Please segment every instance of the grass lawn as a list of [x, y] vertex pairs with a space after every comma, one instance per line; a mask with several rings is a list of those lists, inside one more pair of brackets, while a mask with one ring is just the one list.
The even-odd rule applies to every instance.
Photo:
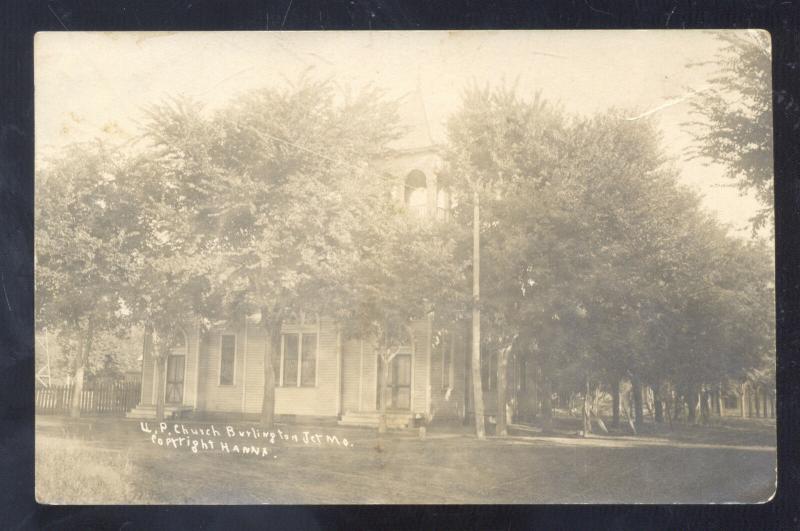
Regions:
[[[135, 421], [109, 420], [74, 425], [65, 420], [37, 419], [37, 499], [46, 503], [297, 504], [403, 503], [408, 504], [451, 503], [663, 503], [760, 502], [772, 496], [775, 482], [775, 421], [731, 421], [715, 427], [677, 427], [668, 433], [582, 439], [569, 436], [515, 436], [479, 441], [467, 434], [432, 430], [423, 441], [413, 432], [399, 432], [380, 437], [374, 430], [337, 427], [278, 426], [287, 432], [301, 434], [306, 430], [348, 439], [348, 446], [284, 441], [256, 443], [270, 448], [268, 457], [211, 451], [192, 452], [186, 447], [157, 446]], [[186, 422], [185, 427], [207, 428], [211, 423]], [[224, 423], [215, 423], [224, 440]], [[244, 430], [251, 424], [235, 424]]]

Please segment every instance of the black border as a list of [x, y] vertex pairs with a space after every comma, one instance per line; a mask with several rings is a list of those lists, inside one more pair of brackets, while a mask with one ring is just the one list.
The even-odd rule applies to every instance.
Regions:
[[[798, 367], [800, 279], [798, 272], [800, 198], [800, 94], [798, 82], [800, 75], [800, 6], [797, 1], [719, 0], [702, 3], [695, 1], [669, 1], [545, 0], [528, 3], [484, 1], [337, 0], [223, 1], [199, 0], [7, 0], [0, 3], [0, 199], [0, 279], [4, 292], [0, 300], [0, 523], [4, 528], [115, 529], [170, 528], [236, 529], [241, 527], [377, 529], [458, 527], [464, 529], [527, 528], [680, 528], [684, 529], [739, 528], [775, 529], [800, 527], [798, 431], [800, 419], [794, 405], [800, 402]], [[767, 504], [743, 506], [529, 506], [262, 507], [47, 507], [33, 501], [33, 258], [33, 36], [36, 31], [91, 30], [131, 30], [506, 29], [616, 29], [767, 28], [773, 39], [777, 271], [779, 487], [775, 498]]]

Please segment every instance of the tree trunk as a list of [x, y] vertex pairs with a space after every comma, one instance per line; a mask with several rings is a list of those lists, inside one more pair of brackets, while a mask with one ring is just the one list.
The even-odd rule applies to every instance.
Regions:
[[632, 388], [634, 412], [634, 421], [638, 431], [641, 427], [643, 422], [643, 414], [642, 391], [641, 384], [637, 377], [632, 379]]
[[389, 371], [391, 360], [389, 360], [388, 351], [384, 349], [381, 352], [381, 357], [383, 361], [381, 369], [381, 377], [379, 393], [380, 413], [378, 429], [379, 433], [386, 433], [388, 427], [387, 424], [387, 409], [389, 397], [388, 394], [388, 385]]
[[84, 349], [85, 333], [80, 330], [78, 338], [78, 344], [75, 357], [75, 368], [73, 392], [70, 407], [70, 417], [79, 419], [81, 411], [80, 405], [83, 388], [85, 367], [84, 354]]
[[762, 387], [758, 386], [755, 391], [756, 412], [756, 416], [760, 418], [764, 417], [763, 400], [763, 396]]
[[83, 333], [79, 336], [78, 363], [76, 369], [74, 392], [70, 410], [70, 416], [78, 419], [81, 415], [81, 402], [85, 376], [85, 369], [88, 362], [92, 347], [94, 336], [94, 321], [90, 318], [88, 321], [86, 333], [84, 338]]
[[482, 390], [480, 350], [480, 321], [481, 317], [480, 304], [480, 231], [479, 196], [477, 186], [473, 191], [474, 206], [473, 211], [473, 296], [472, 335], [472, 361], [473, 399], [477, 439], [485, 439], [484, 412]]
[[759, 418], [760, 416], [760, 410], [759, 389], [756, 385], [753, 392], [753, 405], [754, 417]]
[[548, 378], [546, 376], [542, 381], [542, 399], [541, 403], [542, 415], [542, 429], [544, 432], [548, 432], [552, 430], [552, 397], [551, 384]]
[[664, 402], [664, 412], [667, 418], [668, 423], [671, 430], [673, 427], [673, 418], [675, 395], [674, 390], [670, 388], [666, 394], [666, 399]]
[[681, 419], [682, 413], [684, 407], [684, 398], [676, 390], [675, 395], [674, 408], [674, 412], [673, 416], [676, 421]]
[[776, 416], [776, 400], [775, 393], [771, 390], [769, 395], [770, 405], [770, 418], [774, 419]]
[[663, 404], [660, 392], [658, 388], [654, 386], [653, 390], [654, 410], [654, 418], [655, 422], [659, 424], [663, 423]]
[[496, 426], [497, 430], [497, 436], [507, 436], [507, 419], [506, 415], [507, 393], [507, 369], [508, 355], [510, 347], [502, 348], [498, 353], [497, 384], [497, 422]]
[[620, 391], [619, 380], [615, 378], [612, 382], [611, 386], [612, 390], [612, 425], [615, 429], [619, 427], [620, 413]]
[[747, 393], [747, 384], [743, 383], [740, 387], [740, 402], [741, 418], [747, 418], [747, 403], [748, 398]]
[[[275, 355], [280, 352], [281, 344], [281, 320], [276, 320], [271, 322], [264, 320], [266, 335], [269, 340], [265, 341], [264, 364], [264, 391], [262, 399], [262, 403], [260, 421], [260, 426], [266, 430], [270, 430], [274, 427], [275, 407], [275, 390], [276, 382], [275, 369], [273, 362]], [[266, 309], [262, 308], [262, 319], [266, 319], [267, 314]]]
[[687, 396], [688, 414], [687, 419], [688, 423], [693, 424], [696, 419], [696, 411], [698, 400], [698, 392], [695, 390], [691, 390]]
[[646, 410], [647, 414], [654, 419], [654, 405], [653, 392], [651, 387], [647, 385], [642, 387], [643, 402], [643, 406]]
[[707, 390], [708, 405], [709, 415], [714, 415], [715, 413], [715, 403], [716, 399], [714, 390], [709, 390], [708, 392]]
[[[154, 357], [153, 346], [153, 329], [152, 325], [148, 323], [149, 324], [145, 324], [143, 331], [142, 352], [142, 364], [145, 364], [148, 359], [152, 359]], [[154, 364], [154, 375], [156, 368]]]
[[700, 396], [700, 404], [701, 416], [703, 424], [707, 424], [709, 419], [709, 394], [707, 390], [701, 387]]
[[587, 437], [591, 432], [590, 402], [590, 389], [589, 378], [585, 377], [584, 393], [583, 406], [583, 437]]

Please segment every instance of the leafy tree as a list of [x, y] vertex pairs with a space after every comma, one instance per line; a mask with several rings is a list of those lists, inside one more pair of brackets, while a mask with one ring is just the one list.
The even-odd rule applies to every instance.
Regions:
[[[483, 396], [480, 369], [481, 365], [480, 346], [485, 323], [495, 323], [497, 327], [488, 329], [488, 342], [501, 353], [500, 371], [505, 375], [505, 361], [514, 339], [518, 335], [507, 326], [505, 316], [513, 314], [495, 310], [483, 317], [481, 312], [490, 307], [481, 297], [481, 286], [486, 287], [487, 272], [481, 269], [482, 258], [491, 266], [493, 260], [502, 260], [501, 253], [491, 254], [488, 258], [482, 254], [484, 248], [499, 241], [495, 237], [507, 229], [508, 225], [499, 225], [492, 211], [499, 198], [512, 189], [514, 184], [527, 178], [536, 179], [550, 157], [542, 148], [553, 135], [558, 135], [558, 112], [547, 105], [537, 96], [531, 105], [517, 97], [513, 87], [504, 87], [498, 90], [473, 86], [464, 92], [461, 108], [448, 121], [448, 147], [446, 155], [446, 172], [460, 197], [455, 216], [463, 226], [472, 225], [471, 263], [473, 280], [472, 375], [476, 430], [480, 439], [484, 434]], [[504, 417], [504, 411], [499, 411], [498, 418]]]
[[264, 391], [261, 423], [267, 427], [273, 423], [275, 377], [271, 353], [279, 352], [283, 320], [300, 313], [329, 315], [342, 307], [349, 283], [348, 274], [360, 256], [356, 231], [370, 223], [369, 206], [385, 182], [374, 161], [386, 152], [386, 144], [396, 136], [396, 113], [393, 105], [385, 102], [378, 91], [368, 89], [354, 96], [337, 94], [330, 83], [303, 79], [289, 88], [256, 90], [243, 96], [208, 119], [183, 113], [170, 117], [160, 130], [201, 131], [191, 135], [204, 163], [199, 174], [214, 176], [223, 189], [215, 191], [215, 205], [206, 218], [215, 222], [212, 254], [220, 258], [211, 286], [226, 313], [236, 315], [259, 313], [267, 338], [264, 359]]
[[[99, 330], [95, 333], [90, 354], [85, 365], [84, 380], [101, 376], [119, 379], [125, 371], [140, 370], [138, 358], [141, 354], [141, 337], [134, 331], [129, 332], [121, 327], [111, 332]], [[74, 371], [74, 365], [77, 354], [76, 350], [79, 338], [79, 331], [73, 329], [49, 330], [45, 333], [37, 332], [37, 367], [44, 365], [49, 351], [50, 377], [57, 382], [71, 381]]]
[[222, 315], [221, 303], [211, 281], [224, 264], [217, 221], [220, 210], [217, 200], [231, 180], [225, 172], [214, 165], [211, 153], [214, 135], [195, 102], [185, 99], [174, 99], [147, 108], [142, 153], [130, 161], [120, 183], [116, 214], [126, 236], [124, 249], [132, 272], [123, 281], [125, 303], [130, 309], [133, 319], [143, 327], [145, 348], [155, 359], [154, 377], [158, 383], [157, 402], [157, 419], [162, 419], [164, 414], [165, 386], [168, 355], [179, 339], [179, 330], [198, 319], [205, 322]]
[[708, 87], [695, 91], [695, 98], [691, 101], [692, 111], [699, 119], [687, 124], [695, 139], [694, 156], [721, 164], [725, 167], [725, 175], [743, 192], [753, 192], [762, 206], [751, 221], [755, 232], [773, 219], [773, 153], [771, 67], [771, 50], [768, 33], [753, 30], [745, 32], [719, 32], [714, 35], [723, 44], [715, 60], [691, 66], [715, 66], [717, 70]]
[[[75, 381], [71, 411], [72, 417], [80, 416], [80, 401], [86, 369], [95, 351], [94, 346], [98, 335], [119, 330], [125, 322], [125, 312], [121, 303], [120, 282], [127, 274], [127, 261], [122, 249], [123, 240], [113, 206], [117, 196], [118, 155], [99, 144], [70, 145], [60, 156], [46, 162], [36, 176], [35, 234], [36, 297], [35, 304], [37, 327], [60, 331], [62, 343], [73, 347], [67, 348]], [[75, 339], [74, 345], [70, 345], [69, 337]]]
[[[658, 390], [663, 383], [676, 383], [685, 397], [696, 396], [699, 388], [753, 365], [759, 342], [770, 342], [764, 328], [736, 327], [745, 316], [741, 297], [758, 286], [764, 302], [769, 299], [764, 281], [728, 263], [741, 244], [700, 208], [699, 197], [678, 186], [677, 173], [664, 154], [656, 125], [645, 120], [629, 121], [617, 110], [587, 118], [569, 118], [539, 100], [526, 101], [503, 88], [496, 93], [473, 91], [465, 109], [451, 121], [451, 145], [448, 170], [456, 175], [478, 170], [495, 177], [482, 197], [482, 302], [486, 343], [498, 349], [498, 342], [517, 340], [518, 348], [536, 362], [545, 374], [543, 409], [549, 410], [550, 380], [584, 396], [584, 431], [590, 431], [588, 398], [597, 383], [604, 382], [616, 389], [621, 378], [633, 381], [636, 423], [642, 424], [642, 386], [647, 384]], [[458, 219], [466, 225], [469, 187], [463, 191]], [[755, 254], [743, 262], [754, 268]]]
[[440, 225], [428, 219], [419, 220], [398, 209], [395, 202], [388, 198], [381, 202], [377, 202], [369, 226], [365, 225], [358, 235], [359, 260], [353, 264], [349, 278], [349, 304], [344, 305], [338, 313], [346, 335], [374, 338], [382, 370], [379, 393], [381, 416], [378, 430], [385, 431], [389, 371], [392, 362], [402, 347], [414, 343], [412, 326], [414, 322], [428, 319], [435, 320], [438, 327], [446, 327], [456, 321], [463, 313], [463, 271], [453, 259], [454, 241], [449, 227]]

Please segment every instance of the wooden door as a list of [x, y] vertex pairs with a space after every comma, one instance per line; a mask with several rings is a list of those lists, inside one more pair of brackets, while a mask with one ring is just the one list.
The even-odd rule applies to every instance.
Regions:
[[[387, 405], [387, 409], [396, 410], [409, 410], [411, 407], [411, 353], [402, 353], [396, 355], [391, 361], [389, 369], [387, 389], [388, 398]], [[376, 409], [380, 409], [381, 384], [383, 377], [383, 359], [378, 355], [377, 364], [378, 373], [377, 378]]]
[[185, 371], [185, 355], [169, 355], [167, 359], [166, 391], [165, 400], [166, 404], [181, 404], [183, 400], [184, 377]]
[[388, 405], [390, 409], [409, 410], [411, 405], [411, 355], [407, 354], [399, 354], [392, 360], [389, 377], [390, 401]]

